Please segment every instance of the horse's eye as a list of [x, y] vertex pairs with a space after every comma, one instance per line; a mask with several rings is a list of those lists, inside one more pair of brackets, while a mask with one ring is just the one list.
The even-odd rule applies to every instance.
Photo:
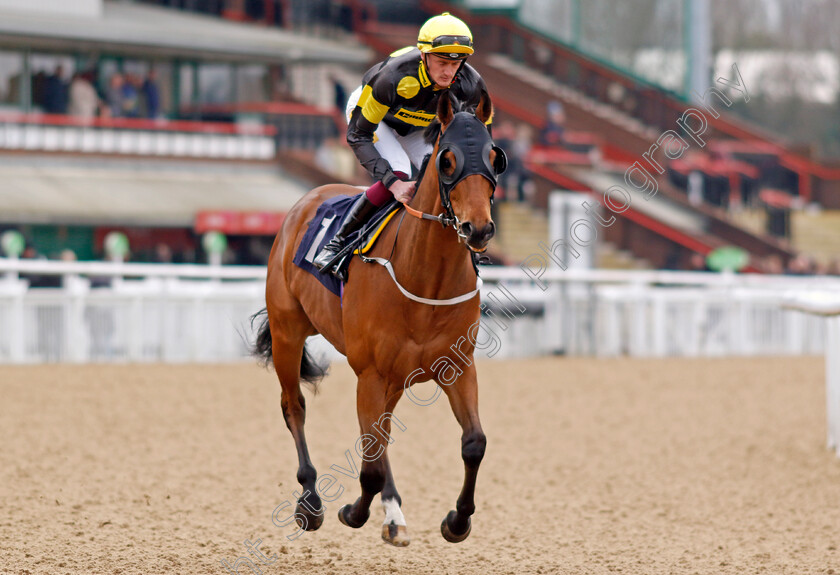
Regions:
[[449, 159], [446, 155], [441, 156], [440, 167], [443, 170], [449, 171], [452, 167], [452, 165]]

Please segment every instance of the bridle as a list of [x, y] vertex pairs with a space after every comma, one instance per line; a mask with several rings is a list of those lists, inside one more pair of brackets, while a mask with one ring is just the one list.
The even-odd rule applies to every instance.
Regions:
[[[406, 211], [413, 216], [423, 219], [437, 221], [445, 227], [453, 227], [460, 239], [466, 240], [467, 236], [461, 229], [460, 222], [453, 211], [451, 203], [451, 194], [455, 187], [468, 176], [481, 175], [491, 183], [493, 190], [490, 200], [492, 204], [497, 184], [497, 177], [503, 173], [507, 166], [507, 159], [503, 150], [494, 143], [486, 127], [474, 114], [467, 112], [457, 112], [438, 141], [438, 153], [434, 162], [438, 178], [440, 199], [444, 212], [436, 216], [423, 213], [406, 205]], [[451, 174], [444, 173], [446, 168], [440, 164], [450, 161], [444, 156], [448, 152], [454, 156], [454, 169]], [[491, 164], [490, 158], [491, 151], [495, 151], [495, 158]], [[467, 243], [470, 250], [474, 251]]]
[[[452, 190], [468, 176], [481, 175], [491, 183], [493, 190], [490, 200], [492, 204], [497, 182], [497, 176], [504, 172], [508, 163], [504, 151], [494, 144], [486, 127], [475, 115], [465, 112], [457, 112], [438, 141], [438, 153], [435, 159], [435, 168], [438, 176], [440, 197], [444, 212], [436, 216], [425, 213], [405, 205], [406, 212], [420, 219], [438, 221], [444, 228], [452, 226], [461, 240], [468, 239], [460, 227], [460, 222], [453, 212], [450, 198]], [[472, 251], [472, 262], [476, 272], [476, 285], [475, 289], [456, 297], [445, 299], [433, 299], [420, 297], [410, 292], [399, 283], [390, 260], [385, 258], [360, 256], [363, 261], [377, 263], [385, 267], [397, 287], [404, 296], [418, 303], [435, 306], [444, 306], [455, 305], [469, 301], [479, 294], [482, 284], [476, 264], [477, 252], [465, 241], [465, 245]], [[447, 152], [451, 152], [455, 159], [455, 167], [451, 174], [443, 173], [441, 164]], [[490, 151], [496, 152], [494, 162], [490, 161]], [[399, 232], [399, 227], [393, 241], [395, 248]], [[423, 166], [427, 169], [428, 161]]]

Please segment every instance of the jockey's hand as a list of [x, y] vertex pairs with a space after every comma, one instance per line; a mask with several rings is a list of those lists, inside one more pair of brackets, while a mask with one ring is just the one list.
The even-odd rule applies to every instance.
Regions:
[[393, 195], [396, 200], [406, 205], [413, 197], [416, 186], [416, 181], [404, 181], [398, 180], [390, 186], [389, 190]]

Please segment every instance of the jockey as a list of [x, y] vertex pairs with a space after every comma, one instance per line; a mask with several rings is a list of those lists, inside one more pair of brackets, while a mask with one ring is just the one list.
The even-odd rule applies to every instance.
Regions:
[[417, 46], [402, 48], [368, 70], [363, 77], [362, 84], [349, 97], [346, 112], [348, 119], [347, 141], [360, 162], [376, 182], [358, 198], [350, 209], [337, 233], [312, 262], [321, 272], [341, 250], [348, 235], [358, 229], [377, 208], [383, 205], [392, 197], [405, 204], [413, 198], [416, 182], [409, 180], [413, 165], [419, 169], [424, 157], [432, 152], [433, 145], [424, 142], [423, 131], [435, 118], [439, 96], [447, 87], [456, 100], [474, 107], [478, 105], [482, 93], [487, 91], [483, 80], [476, 70], [466, 63], [466, 58], [474, 52], [472, 33], [463, 21], [445, 12], [426, 21], [419, 30]]

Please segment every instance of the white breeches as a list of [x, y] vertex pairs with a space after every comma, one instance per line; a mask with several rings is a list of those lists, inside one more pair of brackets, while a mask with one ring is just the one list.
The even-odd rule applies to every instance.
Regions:
[[[416, 130], [405, 136], [400, 135], [384, 123], [380, 123], [375, 133], [377, 138], [374, 146], [382, 157], [388, 161], [393, 172], [402, 172], [410, 177], [412, 172], [411, 165], [419, 169], [425, 156], [433, 151], [433, 146], [425, 142], [423, 138], [423, 130]], [[346, 116], [349, 121], [351, 113], [356, 106], [362, 90], [361, 86], [351, 93], [348, 100], [346, 111]]]

